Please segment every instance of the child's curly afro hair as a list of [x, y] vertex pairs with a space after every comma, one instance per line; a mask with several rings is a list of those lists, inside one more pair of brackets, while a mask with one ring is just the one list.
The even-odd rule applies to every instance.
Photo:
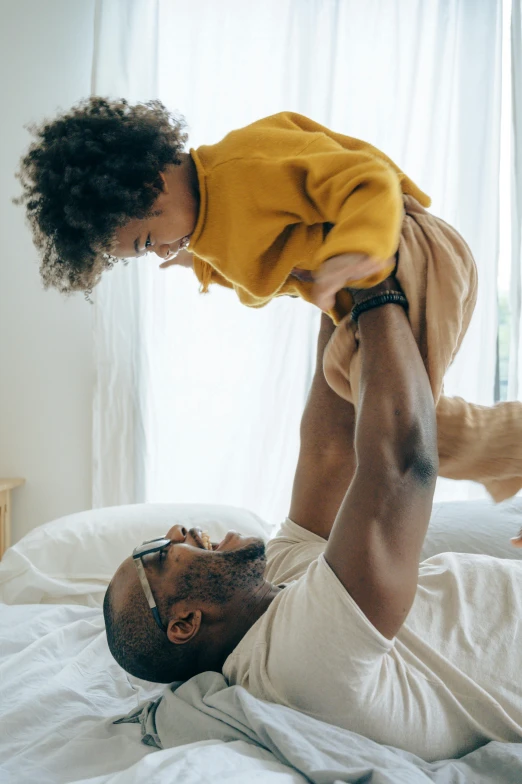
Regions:
[[109, 254], [116, 230], [131, 220], [146, 218], [163, 186], [159, 175], [170, 164], [179, 165], [187, 137], [184, 119], [173, 115], [157, 100], [131, 106], [125, 99], [111, 100], [95, 96], [81, 101], [68, 112], [49, 122], [30, 126], [29, 130], [36, 138], [21, 161], [17, 176], [23, 188], [22, 195], [12, 200], [17, 204], [25, 204], [36, 247], [43, 252], [40, 269], [45, 288], [54, 287], [63, 293], [91, 290], [98, 282], [103, 271], [110, 268], [117, 259]]

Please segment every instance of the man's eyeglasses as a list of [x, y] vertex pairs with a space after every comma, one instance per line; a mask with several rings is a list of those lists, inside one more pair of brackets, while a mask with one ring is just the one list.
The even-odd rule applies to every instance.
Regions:
[[166, 634], [167, 628], [162, 622], [159, 613], [142, 561], [142, 557], [151, 553], [158, 552], [171, 545], [172, 540], [164, 537], [149, 540], [144, 542], [133, 550], [132, 556], [138, 573], [139, 579], [144, 591], [149, 606], [155, 621], [159, 628]]

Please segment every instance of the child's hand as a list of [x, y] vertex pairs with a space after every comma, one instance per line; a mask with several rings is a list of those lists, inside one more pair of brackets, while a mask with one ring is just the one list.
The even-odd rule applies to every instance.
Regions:
[[175, 255], [170, 259], [160, 264], [159, 267], [163, 269], [167, 268], [172, 265], [181, 266], [193, 269], [193, 254], [187, 250], [183, 249]]
[[312, 290], [312, 302], [326, 313], [334, 307], [337, 292], [344, 288], [349, 287], [351, 283], [364, 280], [381, 273], [386, 277], [392, 272], [395, 265], [395, 259], [386, 260], [376, 259], [363, 254], [354, 254], [349, 253], [335, 256], [327, 260], [313, 273], [314, 283]]

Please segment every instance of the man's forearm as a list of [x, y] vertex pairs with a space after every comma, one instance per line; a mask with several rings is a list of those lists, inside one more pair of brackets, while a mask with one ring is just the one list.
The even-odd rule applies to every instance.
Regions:
[[[436, 432], [434, 402], [427, 376], [405, 312], [399, 304], [385, 304], [360, 314], [359, 319], [360, 382], [355, 435], [357, 466], [355, 475], [335, 521], [325, 552], [327, 562], [345, 588], [369, 620], [382, 634], [391, 640], [401, 627], [413, 603], [417, 587], [419, 557], [430, 515], [437, 470]], [[373, 289], [361, 297], [383, 292]], [[388, 288], [394, 288], [394, 281], [386, 281]]]
[[337, 457], [341, 456], [350, 458], [353, 454], [354, 420], [354, 407], [336, 394], [329, 386], [326, 381], [323, 370], [323, 357], [326, 346], [336, 328], [331, 319], [322, 313], [317, 345], [316, 362], [315, 372], [300, 426], [301, 444], [308, 450], [313, 450], [325, 456], [331, 454]]
[[355, 440], [358, 468], [373, 470], [379, 467], [397, 472], [398, 476], [417, 471], [421, 480], [423, 471], [427, 471], [431, 476], [438, 466], [435, 413], [434, 403], [428, 378], [404, 310], [397, 304], [388, 304], [362, 313], [359, 318], [361, 365], [360, 388]]
[[322, 366], [324, 350], [335, 328], [330, 318], [323, 314], [317, 344], [317, 358], [315, 374], [302, 418], [300, 432], [301, 439], [299, 457], [294, 481], [290, 511], [290, 518], [301, 526], [327, 539], [341, 504], [351, 482], [355, 471], [354, 434], [355, 413], [352, 405], [337, 395], [328, 385], [324, 377]]

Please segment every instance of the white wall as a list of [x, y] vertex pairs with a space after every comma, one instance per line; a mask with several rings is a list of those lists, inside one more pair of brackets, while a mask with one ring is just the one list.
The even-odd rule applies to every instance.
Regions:
[[44, 291], [38, 273], [38, 256], [24, 221], [24, 209], [11, 204], [11, 197], [19, 194], [19, 185], [13, 174], [31, 138], [23, 125], [53, 117], [59, 109], [67, 109], [78, 100], [89, 95], [93, 49], [94, 0], [0, 0], [0, 248], [0, 477], [23, 476], [28, 483], [13, 492], [13, 542], [35, 526], [59, 516], [91, 507], [91, 414], [94, 371], [92, 353], [92, 307], [78, 294], [67, 300], [53, 291]]

